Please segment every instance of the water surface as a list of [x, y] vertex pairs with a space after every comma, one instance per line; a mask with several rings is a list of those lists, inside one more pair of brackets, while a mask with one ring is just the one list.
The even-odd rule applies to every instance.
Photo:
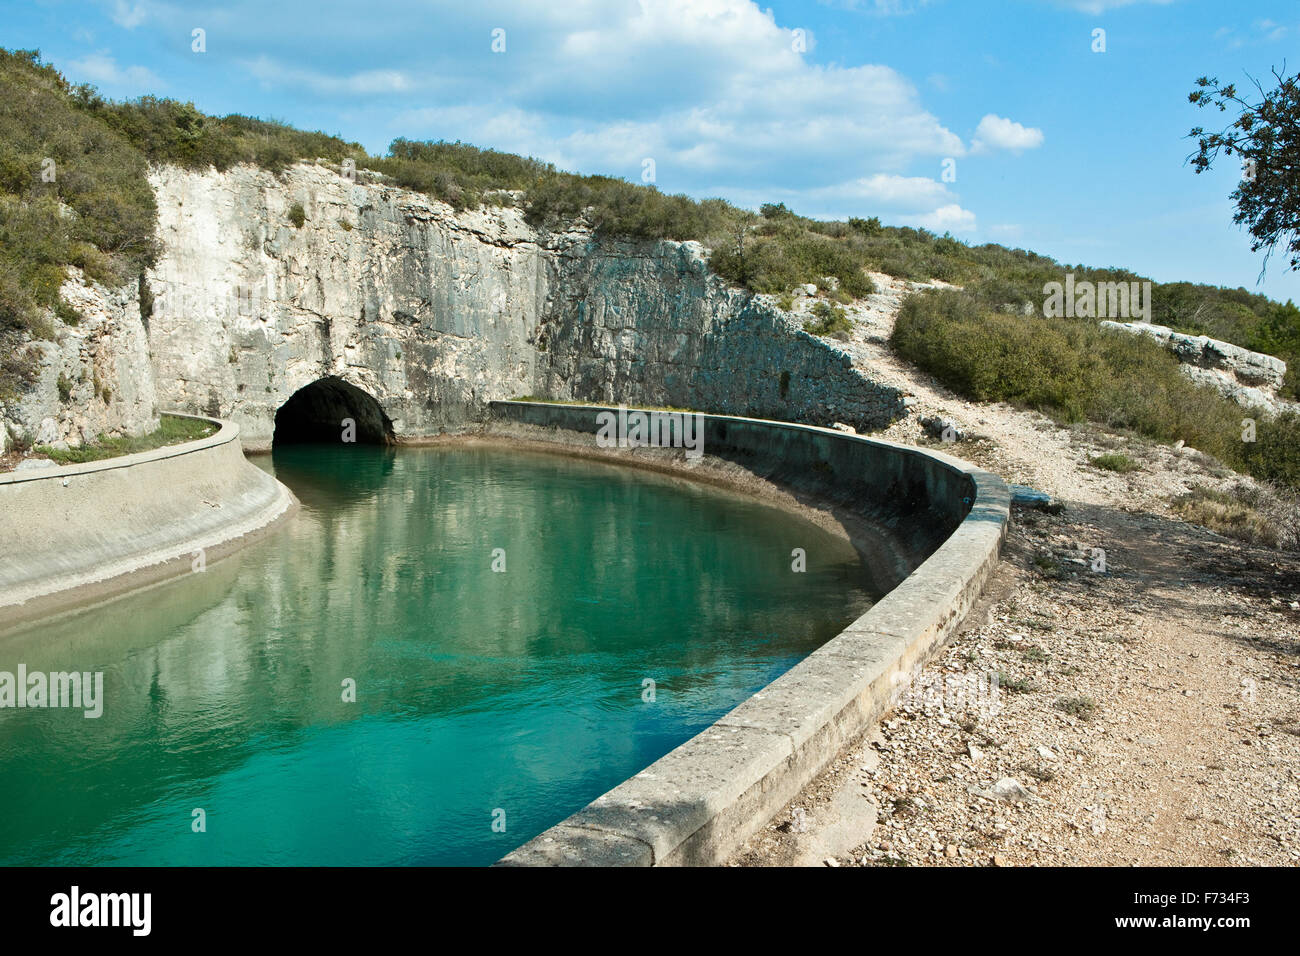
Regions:
[[[673, 477], [505, 448], [457, 446], [392, 450], [362, 447], [294, 446], [255, 460], [295, 490], [303, 510], [280, 531], [205, 571], [0, 639], [0, 671], [103, 671], [106, 703], [98, 720], [67, 710], [0, 710], [0, 864], [211, 865], [488, 864], [685, 741], [816, 648], [869, 606], [876, 592], [852, 546], [800, 519], [749, 499]], [[793, 548], [807, 551], [807, 572], [791, 572]], [[342, 700], [347, 680], [356, 681], [356, 702]], [[206, 832], [194, 832], [195, 809], [205, 813]]]

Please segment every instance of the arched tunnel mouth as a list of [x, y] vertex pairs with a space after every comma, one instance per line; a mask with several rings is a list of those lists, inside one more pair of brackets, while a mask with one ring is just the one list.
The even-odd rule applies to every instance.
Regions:
[[367, 392], [335, 376], [328, 376], [299, 389], [276, 411], [272, 445], [276, 446], [307, 443], [353, 443], [375, 445], [391, 445], [396, 443], [391, 420], [374, 397]]

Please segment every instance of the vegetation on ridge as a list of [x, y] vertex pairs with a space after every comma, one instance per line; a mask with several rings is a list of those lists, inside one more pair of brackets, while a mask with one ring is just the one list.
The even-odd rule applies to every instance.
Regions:
[[[540, 228], [566, 228], [580, 219], [609, 240], [698, 240], [711, 249], [710, 265], [721, 277], [756, 292], [786, 294], [797, 284], [838, 285], [841, 300], [874, 292], [870, 271], [918, 281], [941, 280], [963, 288], [912, 295], [905, 303], [893, 341], [902, 354], [973, 399], [1016, 401], [1068, 420], [1089, 419], [1166, 440], [1178, 438], [1254, 474], [1300, 486], [1300, 432], [1292, 416], [1260, 422], [1258, 442], [1240, 441], [1243, 409], [1178, 375], [1176, 361], [1155, 343], [1105, 334], [1093, 320], [1042, 318], [1043, 286], [1073, 272], [1077, 281], [1132, 282], [1143, 278], [1126, 270], [1068, 266], [1032, 252], [991, 244], [971, 245], [921, 229], [885, 226], [875, 217], [829, 223], [800, 216], [778, 202], [748, 212], [720, 199], [697, 200], [608, 176], [572, 174], [543, 161], [457, 143], [394, 140], [386, 156], [369, 156], [361, 146], [335, 136], [245, 116], [208, 117], [191, 104], [148, 96], [125, 102], [108, 101], [89, 86], [73, 86], [34, 52], [0, 50], [0, 402], [30, 387], [35, 366], [29, 339], [54, 336], [59, 322], [76, 323], [77, 315], [57, 298], [68, 265], [79, 266], [91, 278], [117, 285], [135, 279], [154, 260], [156, 208], [145, 174], [150, 163], [221, 169], [248, 162], [278, 173], [296, 161], [350, 162], [462, 209], [487, 204], [521, 203], [527, 221]], [[1188, 283], [1152, 283], [1151, 321], [1279, 356], [1290, 365], [1283, 395], [1300, 398], [1300, 309], [1248, 291]], [[845, 322], [827, 302], [812, 328], [842, 329]], [[294, 226], [306, 224], [300, 206], [289, 214]], [[149, 289], [141, 282], [143, 312]]]

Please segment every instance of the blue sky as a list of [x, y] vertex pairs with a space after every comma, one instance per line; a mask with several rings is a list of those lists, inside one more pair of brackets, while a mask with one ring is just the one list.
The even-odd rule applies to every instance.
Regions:
[[[1231, 219], [1230, 193], [1240, 172], [1230, 163], [1199, 177], [1184, 163], [1193, 146], [1186, 132], [1220, 117], [1186, 103], [1197, 75], [1241, 82], [1300, 59], [1300, 5], [1293, 0], [789, 0], [481, 0], [168, 3], [147, 0], [7, 3], [0, 46], [38, 49], [73, 81], [93, 83], [116, 99], [148, 92], [192, 101], [207, 112], [257, 115], [342, 135], [380, 153], [393, 138], [454, 139], [543, 157], [564, 168], [641, 179], [644, 159], [653, 158], [656, 184], [665, 191], [724, 197], [747, 206], [778, 200], [809, 216], [865, 216], [1026, 248], [1072, 263], [1127, 266], [1162, 281], [1182, 279], [1238, 286], [1300, 301], [1300, 278], [1275, 254], [1263, 284], [1256, 284], [1262, 261]], [[206, 52], [192, 51], [195, 28], [205, 30]], [[1093, 52], [1096, 29], [1105, 30], [1105, 52]], [[504, 52], [492, 51], [497, 29], [504, 31]]]

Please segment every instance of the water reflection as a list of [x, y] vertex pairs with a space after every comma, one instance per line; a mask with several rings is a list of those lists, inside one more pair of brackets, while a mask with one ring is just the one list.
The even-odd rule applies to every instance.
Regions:
[[[283, 531], [198, 574], [8, 638], [0, 647], [0, 670], [104, 670], [107, 700], [103, 718], [86, 721], [79, 712], [0, 711], [0, 863], [487, 863], [673, 748], [784, 670], [867, 608], [875, 592], [850, 545], [779, 511], [679, 479], [543, 455], [482, 448], [296, 447], [256, 461], [293, 487], [304, 507]], [[808, 551], [808, 573], [790, 572], [793, 547]], [[210, 832], [191, 832], [191, 811], [205, 808]], [[508, 832], [493, 833], [489, 814], [507, 809]], [[658, 684], [653, 705], [641, 699], [647, 677]], [[345, 680], [356, 681], [356, 703], [342, 700]], [[496, 549], [504, 553], [505, 573], [491, 570]]]

